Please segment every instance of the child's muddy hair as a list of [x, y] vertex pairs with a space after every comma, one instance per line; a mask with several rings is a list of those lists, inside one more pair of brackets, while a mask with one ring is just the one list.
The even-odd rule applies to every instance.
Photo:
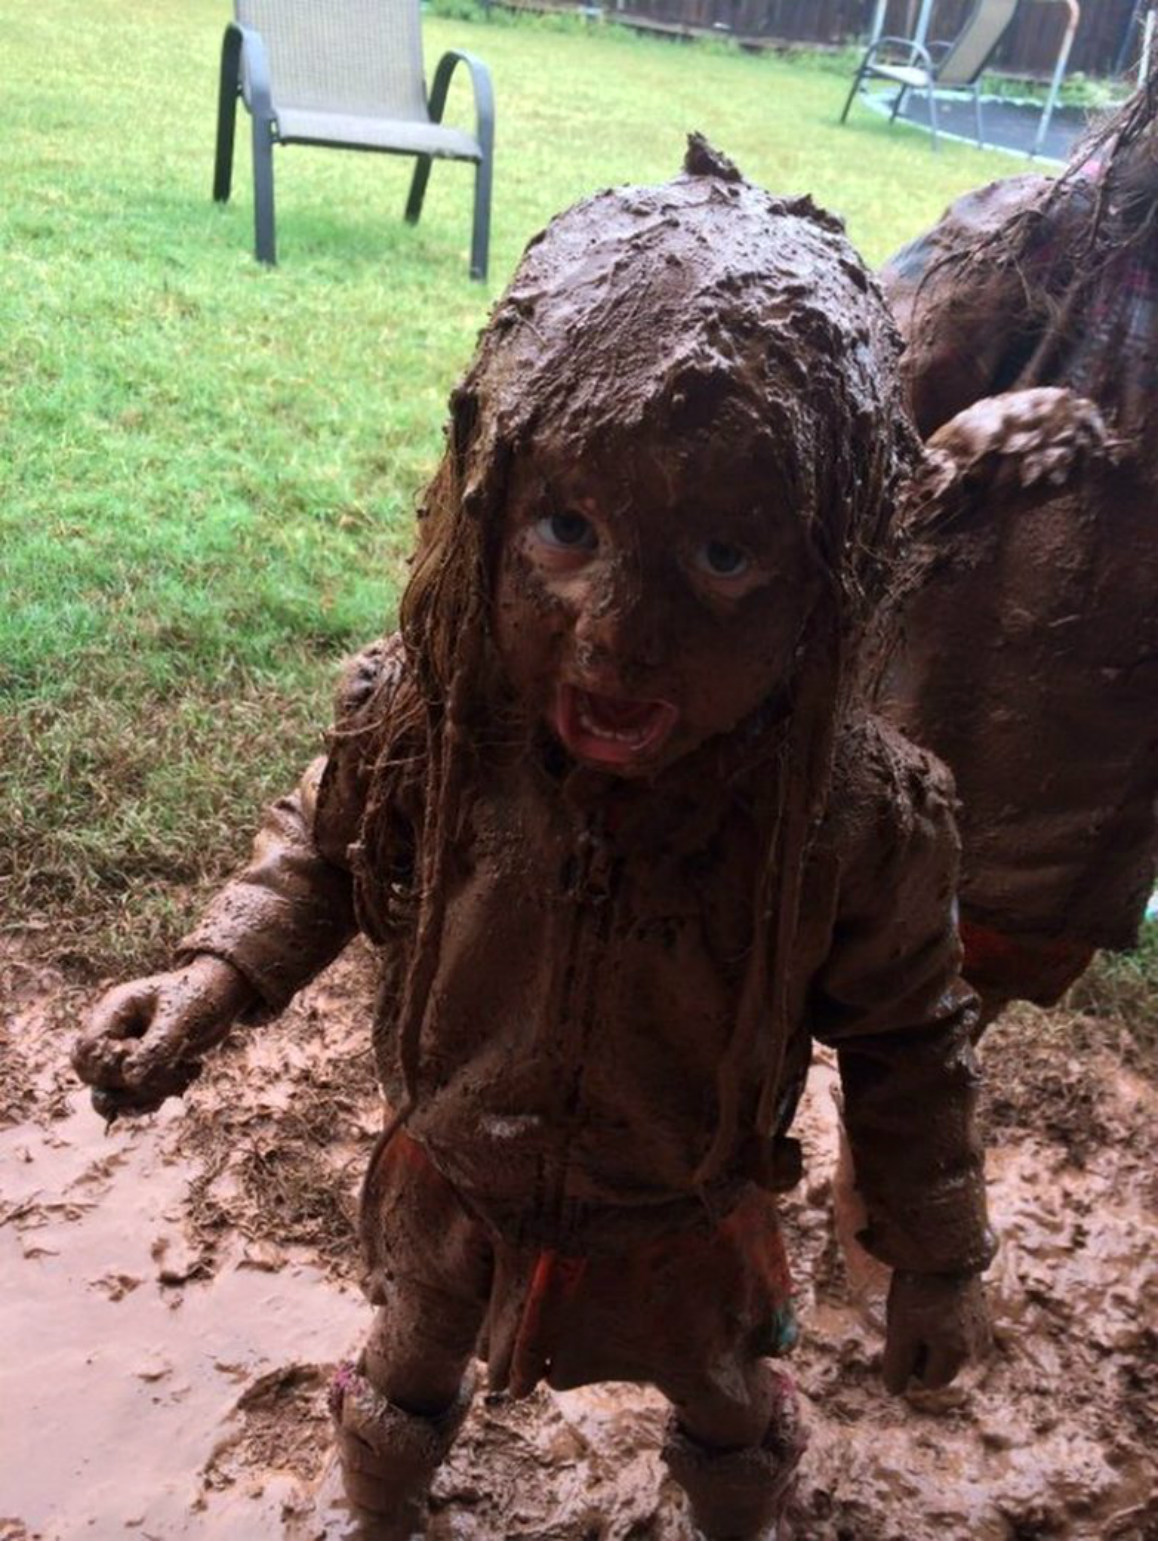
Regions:
[[[1034, 340], [998, 387], [1004, 390], [1056, 383], [1060, 360], [1080, 343], [1087, 358], [1079, 389], [1113, 417], [1134, 376], [1112, 339], [1092, 356], [1106, 314], [1116, 310], [1124, 287], [1138, 282], [1123, 275], [1126, 262], [1136, 262], [1158, 276], [1158, 51], [1146, 76], [1124, 105], [1095, 122], [1077, 144], [1063, 173], [999, 226], [982, 233], [930, 266], [916, 296], [922, 315], [936, 311], [944, 285], [952, 286], [963, 333], [980, 319], [987, 326], [1003, 326]], [[1015, 318], [991, 300], [991, 289], [1010, 268], [1020, 276], [1024, 312]], [[1158, 371], [1158, 354], [1138, 326], [1127, 342], [1134, 353], [1150, 348], [1144, 366], [1151, 376]], [[1155, 445], [1142, 446], [1153, 457]]]
[[[790, 715], [769, 735], [766, 827], [774, 831], [754, 913], [770, 944], [755, 947], [732, 1051], [720, 1074], [720, 1128], [700, 1174], [707, 1179], [730, 1149], [737, 1113], [733, 1071], [758, 1031], [781, 1043], [804, 854], [827, 795], [834, 730], [857, 696], [866, 638], [892, 583], [890, 538], [897, 492], [920, 453], [897, 383], [899, 342], [886, 306], [838, 222], [804, 199], [781, 200], [745, 182], [732, 164], [693, 135], [683, 173], [667, 185], [606, 190], [568, 209], [532, 241], [484, 333], [466, 378], [454, 394], [446, 450], [422, 509], [418, 555], [400, 612], [411, 686], [406, 700], [392, 699], [388, 742], [379, 746], [366, 819], [358, 887], [363, 924], [373, 937], [398, 932], [397, 839], [391, 806], [423, 808], [407, 931], [413, 943], [399, 1022], [402, 1075], [412, 1089], [425, 1006], [439, 947], [445, 890], [479, 755], [535, 727], [511, 719], [490, 639], [492, 599], [510, 472], [544, 424], [578, 463], [591, 445], [622, 445], [626, 455], [640, 429], [670, 445], [673, 459], [692, 459], [709, 440], [722, 441], [767, 469], [769, 519], [798, 521], [823, 582], [805, 631], [789, 693]], [[767, 1085], [776, 1086], [780, 1066], [770, 1064]]]

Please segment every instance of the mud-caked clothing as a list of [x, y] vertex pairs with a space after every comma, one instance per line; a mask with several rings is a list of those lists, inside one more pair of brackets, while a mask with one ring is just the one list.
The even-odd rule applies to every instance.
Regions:
[[[1035, 384], [1065, 386], [1094, 400], [1124, 444], [1120, 461], [1089, 464], [1051, 497], [1027, 499], [1012, 486], [982, 509], [906, 610], [903, 647], [888, 680], [883, 709], [911, 738], [932, 748], [952, 769], [961, 803], [961, 905], [968, 977], [988, 999], [1021, 997], [1050, 1005], [1083, 969], [1096, 947], [1132, 947], [1155, 878], [1158, 753], [1158, 548], [1153, 526], [1158, 497], [1158, 248], [1129, 247], [1097, 274], [1046, 353], [1037, 352], [1072, 280], [1098, 172], [1092, 168], [1054, 191], [1046, 178], [1023, 175], [959, 199], [933, 230], [904, 248], [883, 268], [882, 279], [908, 344], [902, 366], [918, 428], [927, 437], [974, 401], [1017, 387], [1029, 367]], [[995, 245], [976, 249], [1028, 215], [1031, 234], [1016, 262]]]
[[520, 1397], [544, 1379], [557, 1390], [608, 1379], [654, 1384], [678, 1405], [721, 1399], [731, 1386], [738, 1402], [745, 1396], [744, 1367], [755, 1358], [787, 1353], [796, 1340], [790, 1277], [773, 1195], [751, 1185], [724, 1220], [701, 1216], [698, 1222], [633, 1243], [626, 1233], [615, 1246], [581, 1253], [514, 1241], [487, 1224], [442, 1175], [418, 1142], [400, 1130], [383, 1139], [374, 1155], [363, 1194], [362, 1226], [368, 1296], [388, 1317], [391, 1339], [419, 1345], [424, 1361], [460, 1363], [464, 1341], [478, 1346], [487, 1361], [490, 1384]]
[[[656, 1379], [665, 1352], [727, 1366], [770, 1351], [784, 1331], [785, 1277], [772, 1236], [767, 1143], [755, 1137], [757, 1102], [771, 1072], [791, 1096], [808, 1062], [812, 1038], [837, 1048], [847, 1124], [870, 1217], [867, 1244], [892, 1266], [924, 1272], [979, 1271], [990, 1257], [969, 1038], [975, 999], [958, 979], [952, 789], [943, 768], [870, 716], [848, 724], [839, 735], [829, 811], [812, 835], [790, 981], [788, 1042], [763, 1034], [739, 1067], [736, 1133], [707, 1183], [697, 1176], [718, 1130], [718, 1068], [732, 1041], [752, 947], [765, 945], [769, 927], [754, 922], [768, 798], [778, 763], [759, 743], [706, 746], [644, 786], [577, 767], [544, 741], [541, 752], [480, 751], [448, 867], [439, 947], [413, 1070], [405, 1087], [399, 1062], [400, 983], [414, 954], [405, 860], [396, 872], [401, 893], [396, 931], [377, 937], [383, 977], [373, 1034], [385, 1099], [397, 1109], [413, 1094], [405, 1139], [422, 1155], [384, 1151], [366, 1189], [371, 1292], [375, 1270], [404, 1268], [398, 1249], [435, 1255], [451, 1232], [483, 1258], [482, 1314], [493, 1379]], [[228, 958], [274, 1012], [336, 954], [357, 929], [365, 810], [374, 773], [374, 733], [359, 728], [388, 708], [391, 683], [407, 668], [396, 640], [365, 652], [353, 667], [327, 758], [270, 811], [249, 864], [222, 892], [182, 948]], [[439, 1204], [402, 1204], [397, 1195], [433, 1183], [478, 1229], [438, 1221]], [[374, 1230], [386, 1212], [421, 1227], [422, 1244], [395, 1241], [385, 1261]], [[695, 1335], [671, 1332], [691, 1300], [703, 1326]], [[395, 809], [401, 851], [422, 810]], [[606, 1331], [616, 1288], [630, 1332]]]

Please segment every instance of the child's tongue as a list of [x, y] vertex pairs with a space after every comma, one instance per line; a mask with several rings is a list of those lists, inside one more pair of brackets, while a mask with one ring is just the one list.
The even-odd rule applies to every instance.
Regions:
[[556, 732], [566, 748], [578, 758], [612, 766], [625, 766], [646, 754], [651, 754], [665, 741], [679, 716], [674, 706], [662, 701], [613, 697], [581, 689], [572, 685], [562, 685], [559, 691], [555, 715]]
[[654, 717], [658, 703], [593, 695], [589, 692], [580, 692], [579, 712], [596, 726], [607, 731], [637, 731], [649, 724]]

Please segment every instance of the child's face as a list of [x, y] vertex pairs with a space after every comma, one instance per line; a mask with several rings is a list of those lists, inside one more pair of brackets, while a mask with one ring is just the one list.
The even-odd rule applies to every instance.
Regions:
[[609, 446], [584, 453], [580, 462], [540, 446], [518, 463], [512, 478], [497, 585], [496, 640], [505, 669], [521, 699], [577, 760], [621, 776], [647, 776], [741, 722], [789, 680], [802, 625], [817, 591], [796, 518], [779, 516], [773, 478], [722, 444], [693, 458], [637, 439], [619, 453]]

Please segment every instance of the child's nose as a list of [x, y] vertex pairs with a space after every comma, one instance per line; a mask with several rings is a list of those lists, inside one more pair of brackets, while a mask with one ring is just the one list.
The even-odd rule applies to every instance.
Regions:
[[641, 673], [655, 669], [665, 658], [663, 606], [640, 591], [638, 583], [611, 575], [594, 584], [585, 595], [576, 615], [574, 629], [576, 660], [585, 673], [592, 675], [613, 675], [626, 687]]

